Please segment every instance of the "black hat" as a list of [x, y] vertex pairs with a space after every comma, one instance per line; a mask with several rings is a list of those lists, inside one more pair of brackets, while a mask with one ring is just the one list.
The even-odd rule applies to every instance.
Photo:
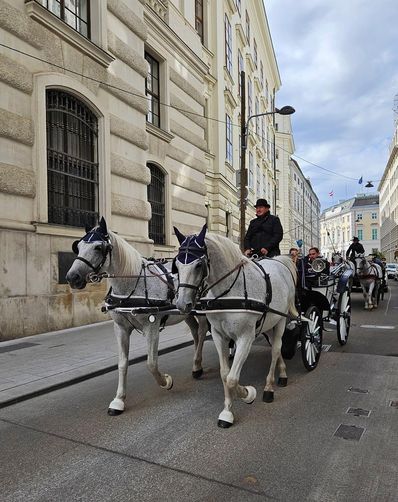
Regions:
[[260, 206], [265, 207], [271, 208], [266, 199], [260, 198], [260, 200], [259, 198], [254, 206], [256, 208]]
[[355, 240], [359, 241], [359, 238], [355, 236], [350, 240], [355, 241]]

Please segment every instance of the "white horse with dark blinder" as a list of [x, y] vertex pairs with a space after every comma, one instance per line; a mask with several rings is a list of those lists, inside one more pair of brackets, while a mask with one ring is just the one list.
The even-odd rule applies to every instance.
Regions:
[[[198, 322], [193, 315], [180, 315], [172, 303], [175, 288], [174, 279], [170, 273], [171, 264], [160, 265], [147, 260], [140, 255], [137, 250], [116, 234], [108, 230], [103, 217], [99, 225], [88, 232], [81, 240], [74, 243], [72, 248], [78, 256], [65, 277], [72, 288], [83, 289], [91, 278], [96, 283], [103, 275], [107, 276], [111, 290], [106, 299], [108, 310], [114, 322], [114, 330], [118, 345], [119, 361], [118, 360], [119, 380], [116, 395], [109, 405], [108, 414], [116, 416], [125, 410], [126, 389], [130, 336], [134, 329], [142, 332], [147, 338], [148, 349], [147, 366], [161, 388], [171, 389], [173, 381], [170, 375], [160, 372], [158, 368], [158, 355], [159, 333], [161, 326], [175, 324], [185, 320], [191, 331], [195, 345], [194, 361], [192, 374], [195, 379], [202, 375], [202, 349], [207, 330], [207, 321], [203, 316]], [[132, 305], [140, 310], [131, 310]]]
[[[185, 237], [175, 227], [175, 232], [180, 244], [179, 252], [175, 261], [179, 276], [179, 286], [176, 306], [181, 312], [188, 313], [195, 307], [198, 296], [197, 291], [205, 284], [207, 292], [205, 298], [201, 298], [201, 304], [211, 325], [212, 336], [219, 356], [221, 377], [224, 388], [224, 408], [218, 418], [218, 426], [225, 428], [230, 427], [234, 421], [232, 409], [233, 398], [237, 396], [247, 403], [252, 403], [256, 396], [256, 389], [252, 386], [242, 386], [239, 382], [241, 371], [256, 335], [273, 330], [272, 359], [264, 390], [263, 400], [270, 403], [273, 399], [276, 365], [279, 370], [279, 384], [283, 386], [287, 384], [286, 366], [281, 354], [282, 337], [286, 324], [286, 318], [290, 315], [294, 317], [298, 316], [295, 304], [295, 286], [297, 275], [295, 266], [289, 257], [279, 257], [260, 261], [261, 268], [242, 254], [237, 245], [226, 238], [215, 234], [207, 234], [205, 225], [199, 235]], [[229, 342], [231, 338], [236, 343], [236, 350], [231, 368], [229, 364]], [[266, 306], [270, 307], [265, 317], [258, 309]], [[272, 299], [270, 299], [272, 285]]]
[[378, 307], [379, 290], [382, 286], [381, 283], [383, 275], [381, 266], [375, 263], [371, 263], [362, 255], [355, 256], [356, 269], [357, 275], [362, 289], [365, 302], [364, 309], [371, 310]]

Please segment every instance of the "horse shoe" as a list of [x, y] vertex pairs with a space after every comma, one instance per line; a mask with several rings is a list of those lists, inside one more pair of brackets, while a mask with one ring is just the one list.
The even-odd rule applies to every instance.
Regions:
[[233, 413], [227, 410], [223, 410], [220, 414], [218, 418], [218, 426], [221, 428], [228, 428], [233, 425], [234, 419]]
[[248, 392], [246, 397], [242, 398], [243, 401], [248, 404], [252, 404], [253, 403], [255, 399], [257, 394], [256, 389], [252, 386], [245, 386], [245, 388], [247, 391]]

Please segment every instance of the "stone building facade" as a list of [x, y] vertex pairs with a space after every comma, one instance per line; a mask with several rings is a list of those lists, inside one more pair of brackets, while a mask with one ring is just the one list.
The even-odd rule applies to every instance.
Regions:
[[174, 251], [173, 223], [185, 232], [198, 230], [205, 221], [205, 175], [208, 163], [205, 138], [204, 91], [208, 68], [202, 57], [202, 41], [196, 29], [194, 16], [188, 23], [183, 13], [183, 2], [155, 0], [110, 0], [83, 2], [49, 2], [45, 0], [0, 0], [0, 258], [2, 274], [0, 278], [0, 340], [76, 326], [105, 319], [99, 308], [107, 285], [89, 285], [84, 291], [72, 292], [63, 279], [72, 258], [70, 252], [72, 242], [84, 234], [84, 223], [93, 224], [100, 215], [105, 217], [110, 228], [124, 237], [144, 255], [171, 255]]

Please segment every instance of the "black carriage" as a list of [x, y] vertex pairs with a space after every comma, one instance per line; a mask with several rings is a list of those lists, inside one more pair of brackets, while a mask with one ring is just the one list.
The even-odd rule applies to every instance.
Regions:
[[323, 273], [323, 260], [315, 260], [314, 275], [309, 279], [304, 272], [304, 266], [299, 273], [299, 285], [297, 291], [297, 305], [300, 315], [299, 321], [294, 320], [288, 324], [282, 342], [282, 356], [287, 359], [291, 359], [296, 352], [296, 348], [300, 345], [302, 358], [305, 367], [309, 372], [316, 368], [322, 351], [323, 331], [327, 329], [336, 329], [339, 345], [346, 345], [349, 333], [351, 321], [351, 290], [353, 278], [353, 271], [343, 263], [328, 274]]

